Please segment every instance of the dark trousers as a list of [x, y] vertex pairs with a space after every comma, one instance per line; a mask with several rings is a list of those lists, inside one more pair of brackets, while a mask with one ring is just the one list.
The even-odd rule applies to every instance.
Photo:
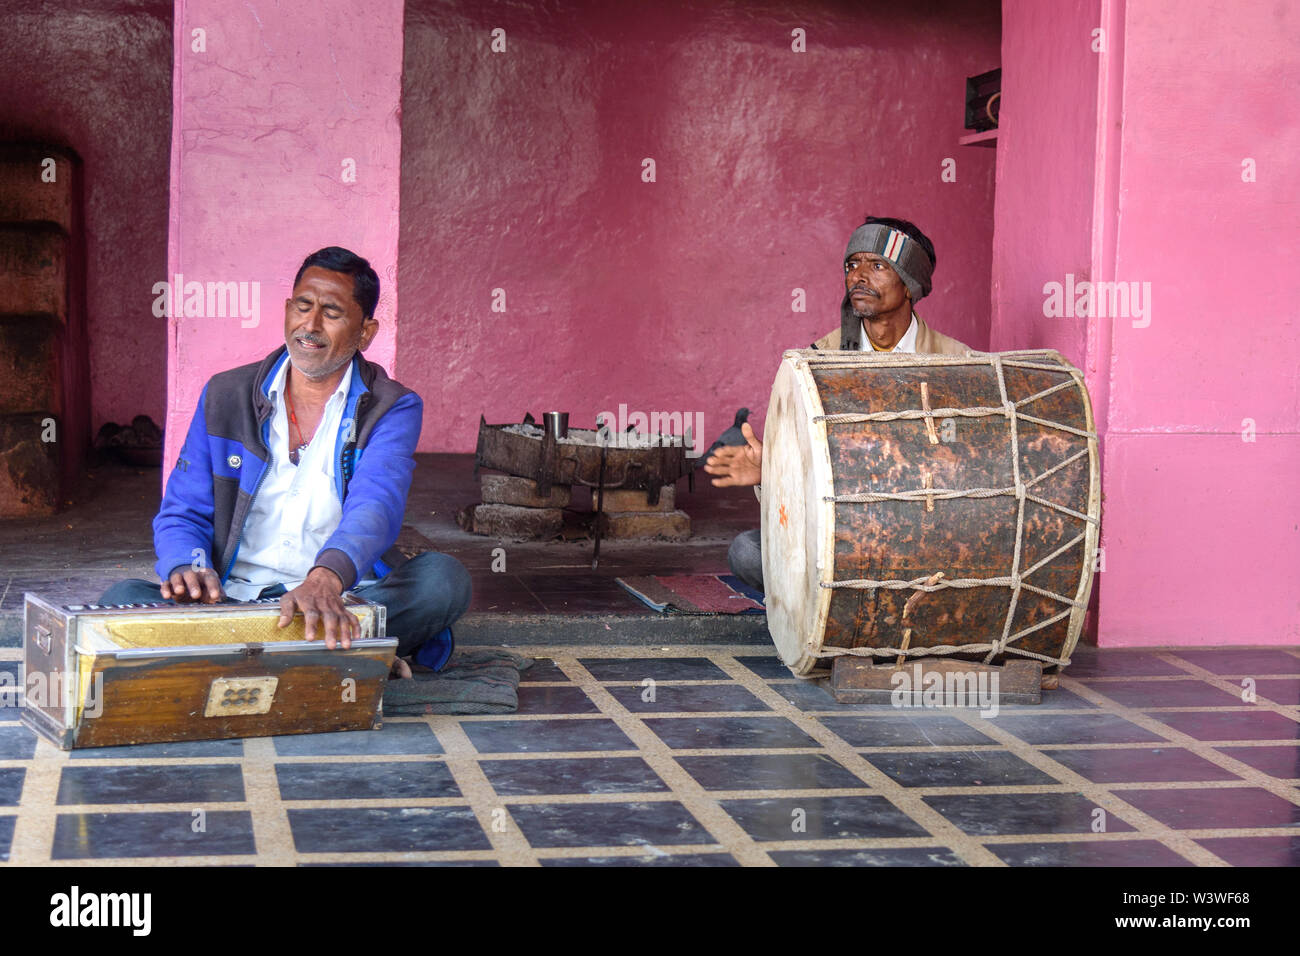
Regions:
[[[469, 573], [456, 558], [435, 552], [427, 552], [411, 559], [374, 584], [354, 587], [352, 593], [386, 607], [386, 635], [398, 638], [398, 655], [407, 656], [427, 640], [449, 627], [465, 613], [473, 596]], [[128, 579], [111, 586], [99, 599], [99, 604], [122, 604], [162, 602], [159, 584], [141, 579]], [[285, 593], [284, 585], [278, 584], [263, 589], [259, 596], [263, 598], [277, 597]]]
[[733, 574], [751, 587], [765, 593], [761, 547], [761, 530], [744, 531], [734, 539], [729, 549], [728, 556], [729, 565]]

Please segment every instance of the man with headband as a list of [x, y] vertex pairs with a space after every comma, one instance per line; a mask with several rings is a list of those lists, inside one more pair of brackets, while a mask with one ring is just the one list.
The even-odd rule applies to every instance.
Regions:
[[[852, 233], [844, 256], [845, 296], [841, 305], [841, 325], [811, 345], [816, 349], [872, 350], [882, 352], [963, 355], [969, 347], [932, 329], [914, 313], [914, 304], [932, 290], [931, 279], [936, 260], [932, 242], [911, 221], [870, 217]], [[721, 447], [706, 461], [705, 471], [712, 475], [715, 487], [758, 486], [761, 482], [762, 445], [747, 422], [741, 428], [747, 444]], [[727, 557], [733, 574], [757, 590], [764, 590], [760, 530], [742, 532], [733, 541]]]

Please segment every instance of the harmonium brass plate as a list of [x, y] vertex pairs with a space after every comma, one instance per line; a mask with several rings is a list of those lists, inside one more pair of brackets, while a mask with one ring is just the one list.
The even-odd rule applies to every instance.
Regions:
[[280, 629], [278, 600], [233, 604], [182, 606], [167, 604], [115, 606], [81, 605], [56, 606], [28, 593], [25, 606], [23, 722], [64, 748], [366, 729], [380, 727], [382, 695], [398, 642], [386, 636], [386, 608], [349, 594], [344, 597], [348, 611], [357, 617], [361, 636], [346, 649], [327, 650], [320, 629], [315, 640], [307, 641], [301, 614]]

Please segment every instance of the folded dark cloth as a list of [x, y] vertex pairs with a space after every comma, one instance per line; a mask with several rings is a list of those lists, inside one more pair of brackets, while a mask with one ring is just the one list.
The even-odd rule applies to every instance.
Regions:
[[533, 660], [499, 649], [457, 651], [441, 672], [433, 673], [416, 670], [411, 678], [389, 679], [383, 697], [383, 712], [388, 715], [401, 716], [436, 714], [461, 715], [493, 714], [514, 712], [518, 705], [517, 688], [521, 672], [532, 665]]

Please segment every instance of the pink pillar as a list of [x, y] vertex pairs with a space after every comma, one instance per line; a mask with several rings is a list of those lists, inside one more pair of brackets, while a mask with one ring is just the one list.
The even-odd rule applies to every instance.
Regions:
[[1109, 402], [1103, 530], [1107, 566], [1102, 578], [1100, 633], [1105, 645], [1300, 643], [1300, 330], [1296, 326], [1299, 189], [1294, 160], [1300, 148], [1300, 8], [1257, 0], [1235, 4], [1225, 21], [1223, 6], [1205, 1], [1146, 0], [1124, 5], [1123, 125], [1104, 146], [1118, 152], [1113, 271], [1117, 280], [1150, 284], [1152, 304], [1147, 317], [1110, 319]]
[[[1086, 370], [1103, 445], [1102, 573], [1097, 576], [1100, 645], [1293, 644], [1300, 641], [1300, 482], [1300, 340], [1295, 327], [1295, 259], [1300, 253], [1294, 156], [1300, 147], [1300, 111], [1293, 91], [1300, 80], [1300, 10], [1251, 1], [1235, 6], [1229, 22], [1209, 0], [1091, 0], [1054, 6], [1050, 16], [1030, 0], [1004, 2], [1004, 95], [995, 204], [993, 347], [1055, 347]], [[1044, 310], [1048, 282], [1064, 283], [1070, 273], [1076, 281], [1123, 283], [1125, 294], [1095, 296], [1091, 314], [1059, 317]]]
[[[204, 384], [213, 373], [260, 359], [283, 342], [283, 305], [303, 257], [325, 245], [341, 245], [369, 259], [381, 278], [380, 331], [366, 356], [391, 370], [394, 357], [399, 194], [403, 0], [375, 0], [360, 7], [346, 0], [288, 0], [231, 4], [213, 0], [176, 0], [168, 279], [181, 275], [188, 289], [173, 289], [173, 316], [169, 321], [166, 474], [174, 462]], [[234, 289], [237, 308], [220, 315], [223, 295]], [[202, 309], [185, 308], [198, 303], [192, 282], [203, 283]], [[235, 283], [218, 289], [208, 284]]]

